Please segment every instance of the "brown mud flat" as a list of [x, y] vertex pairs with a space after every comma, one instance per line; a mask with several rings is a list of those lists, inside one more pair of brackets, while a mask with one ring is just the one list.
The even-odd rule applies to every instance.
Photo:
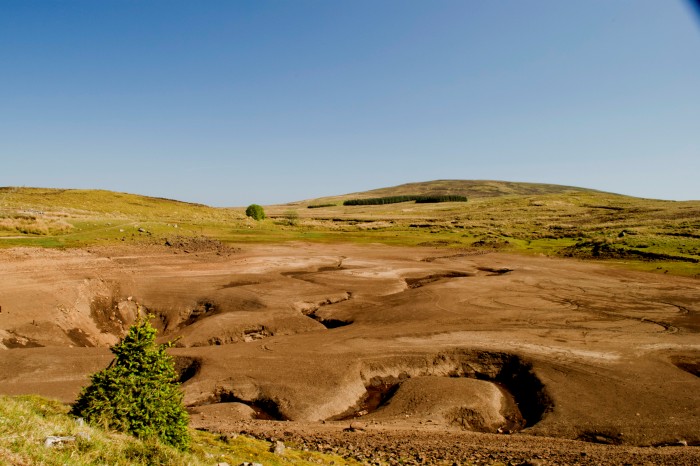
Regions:
[[452, 430], [447, 431], [434, 426], [426, 425], [419, 429], [406, 426], [366, 424], [353, 428], [337, 423], [303, 423], [256, 421], [230, 423], [221, 431], [225, 436], [243, 434], [274, 442], [280, 440], [297, 448], [314, 450], [354, 459], [364, 464], [413, 465], [493, 464], [514, 465], [680, 465], [690, 466], [698, 464], [700, 457], [697, 447], [670, 446], [656, 447], [637, 447], [621, 445], [609, 445], [541, 436], [518, 435], [501, 435]]
[[[0, 394], [36, 393], [71, 402], [89, 375], [110, 361], [108, 349], [140, 314], [153, 313], [164, 340], [178, 339], [174, 354], [194, 427], [231, 433], [244, 431], [261, 436], [274, 436], [315, 448], [337, 450], [365, 461], [492, 461], [513, 462], [539, 458], [556, 464], [633, 463], [697, 464], [700, 460], [700, 284], [699, 280], [635, 272], [573, 260], [489, 253], [480, 255], [447, 254], [445, 249], [342, 245], [312, 245], [299, 243], [190, 254], [164, 247], [69, 250], [13, 249], [0, 251]], [[352, 423], [363, 423], [361, 430], [343, 431]], [[355, 452], [342, 445], [357, 445]]]

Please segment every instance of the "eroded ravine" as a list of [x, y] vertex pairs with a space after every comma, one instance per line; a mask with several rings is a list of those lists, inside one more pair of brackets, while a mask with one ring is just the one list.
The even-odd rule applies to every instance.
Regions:
[[[227, 410], [255, 418], [318, 422], [344, 415], [381, 423], [410, 423], [416, 430], [429, 420], [440, 428], [515, 431], [574, 439], [598, 432], [632, 445], [663, 444], [681, 439], [690, 444], [697, 441], [698, 409], [697, 331], [694, 326], [700, 294], [696, 280], [631, 272], [575, 261], [494, 254], [463, 255], [427, 248], [393, 248], [293, 244], [289, 246], [257, 246], [234, 257], [208, 259], [184, 254], [119, 252], [108, 256], [130, 258], [116, 261], [70, 251], [32, 256], [18, 253], [0, 264], [4, 276], [0, 284], [0, 342], [11, 349], [0, 350], [0, 391], [7, 393], [40, 393], [70, 401], [93, 372], [108, 364], [109, 347], [138, 314], [154, 313], [162, 342], [181, 337], [171, 354], [190, 359], [178, 363], [186, 399], [193, 408]], [[491, 408], [483, 412], [468, 403], [469, 394]], [[87, 261], [84, 267], [64, 267], [65, 261]], [[417, 399], [429, 400], [417, 408]], [[342, 265], [333, 260], [345, 255]]]

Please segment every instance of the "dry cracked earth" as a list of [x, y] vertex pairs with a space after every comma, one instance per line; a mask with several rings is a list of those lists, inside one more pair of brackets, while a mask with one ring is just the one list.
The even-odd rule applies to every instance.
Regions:
[[369, 464], [489, 464], [700, 464], [700, 282], [694, 279], [635, 272], [594, 263], [538, 257], [440, 249], [294, 243], [240, 248], [164, 246], [54, 250], [16, 248], [0, 252], [0, 394], [35, 393], [71, 402], [92, 373], [106, 366], [112, 358], [108, 349], [140, 314], [152, 313], [163, 340], [176, 340], [175, 356], [193, 426], [232, 435], [240, 432], [339, 454]]

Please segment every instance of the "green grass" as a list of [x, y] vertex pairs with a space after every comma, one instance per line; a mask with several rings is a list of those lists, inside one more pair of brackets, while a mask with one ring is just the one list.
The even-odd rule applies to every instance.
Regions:
[[[109, 431], [79, 423], [77, 419], [67, 414], [68, 407], [58, 402], [35, 396], [24, 396], [14, 397], [0, 396], [0, 465], [26, 466], [33, 465], [160, 465], [203, 465], [210, 466], [220, 461], [235, 465], [245, 462], [258, 462], [266, 465], [359, 464], [336, 456], [287, 448], [283, 456], [277, 456], [270, 452], [270, 443], [244, 436], [224, 438], [210, 433], [194, 431], [191, 452], [182, 452], [155, 441], [142, 441], [127, 435]], [[47, 436], [73, 436], [77, 440], [59, 447], [48, 448], [43, 445]]]
[[[162, 243], [166, 237], [175, 235], [192, 236], [204, 235], [229, 243], [271, 243], [291, 241], [377, 243], [392, 245], [495, 249], [510, 252], [559, 256], [571, 255], [583, 259], [606, 260], [640, 270], [698, 277], [700, 264], [681, 260], [700, 260], [700, 201], [679, 202], [644, 199], [572, 187], [526, 183], [441, 180], [280, 205], [264, 206], [268, 219], [257, 222], [245, 217], [244, 208], [217, 208], [163, 199], [103, 191], [24, 188], [0, 188], [0, 246], [77, 247], [99, 244]], [[409, 204], [342, 206], [345, 199], [409, 195], [465, 195], [470, 202], [451, 202], [435, 204]], [[630, 253], [623, 257], [593, 257], [585, 243], [608, 242], [617, 250]], [[13, 221], [21, 217], [25, 224], [31, 216], [41, 223], [34, 234], [12, 230]], [[635, 250], [673, 258], [652, 260], [634, 255]], [[288, 221], [293, 212], [294, 222]]]

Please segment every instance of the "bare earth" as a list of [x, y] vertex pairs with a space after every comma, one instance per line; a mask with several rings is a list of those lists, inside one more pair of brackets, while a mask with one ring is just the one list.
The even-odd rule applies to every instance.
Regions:
[[165, 341], [180, 337], [173, 353], [179, 367], [193, 426], [231, 434], [242, 432], [353, 457], [365, 463], [473, 463], [539, 464], [700, 464], [700, 282], [694, 279], [633, 272], [598, 264], [538, 257], [428, 248], [307, 244], [297, 243], [228, 250], [203, 244], [80, 250], [11, 249], [0, 252], [0, 394], [35, 393], [71, 402], [91, 373], [105, 367], [111, 359], [108, 349], [141, 312], [154, 313]]

